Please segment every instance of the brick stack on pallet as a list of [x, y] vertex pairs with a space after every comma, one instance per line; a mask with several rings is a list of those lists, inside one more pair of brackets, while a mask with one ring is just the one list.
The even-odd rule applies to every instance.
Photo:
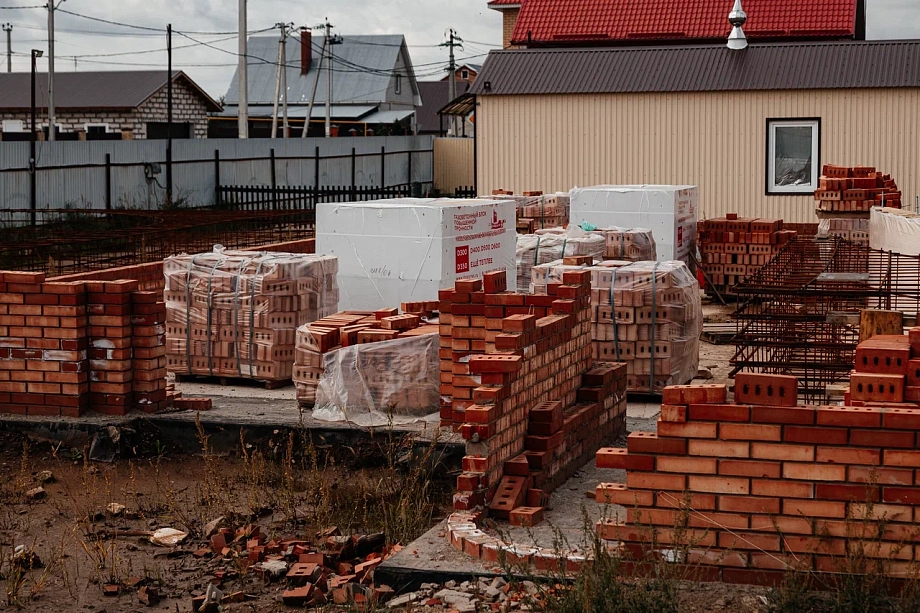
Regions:
[[518, 235], [516, 242], [517, 287], [521, 292], [526, 291], [531, 285], [534, 268], [570, 256], [588, 256], [592, 261], [602, 259], [605, 252], [605, 238], [598, 234], [587, 234], [583, 233], [573, 234], [560, 231], [548, 233]]
[[784, 229], [783, 219], [740, 218], [734, 213], [728, 213], [726, 217], [707, 220], [700, 222], [699, 237], [703, 268], [708, 277], [707, 290], [713, 287], [721, 294], [730, 293], [732, 287], [743, 279], [756, 273], [778, 253], [796, 234], [795, 230]]
[[820, 220], [818, 226], [818, 237], [823, 238], [838, 236], [843, 239], [856, 243], [868, 245], [869, 241], [869, 220], [857, 218], [831, 218]]
[[547, 290], [542, 281], [556, 279], [567, 270], [583, 269], [591, 274], [591, 286], [593, 356], [597, 361], [625, 362], [627, 366], [627, 385], [630, 392], [660, 394], [665, 386], [689, 382], [697, 375], [699, 360], [699, 336], [702, 324], [702, 314], [697, 281], [682, 262], [637, 262], [607, 261], [591, 267], [577, 258], [567, 258], [560, 263], [537, 268], [533, 292], [540, 294]]
[[867, 212], [874, 206], [883, 206], [893, 208], [901, 208], [901, 193], [891, 176], [877, 172], [875, 168], [863, 166], [849, 167], [824, 165], [819, 182], [819, 189], [814, 192], [818, 212], [840, 212], [844, 213]]
[[[442, 333], [442, 356], [448, 355], [452, 367], [451, 386], [442, 385], [442, 396], [451, 392], [452, 402], [442, 420], [453, 422], [468, 442], [453, 508], [460, 510], [488, 510], [491, 515], [523, 525], [538, 523], [547, 495], [583, 464], [605, 439], [613, 438], [625, 428], [625, 364], [591, 364], [590, 335], [590, 272], [578, 271], [564, 274], [563, 284], [552, 284], [548, 296], [532, 296], [503, 291], [507, 284], [503, 272], [487, 273], [482, 281], [463, 282], [442, 293], [441, 312], [450, 311], [451, 322]], [[531, 312], [548, 310], [545, 316]]]
[[493, 200], [497, 197], [515, 202], [516, 208], [516, 229], [519, 234], [531, 234], [540, 229], [546, 228], [565, 227], [569, 222], [569, 193], [559, 192], [552, 194], [544, 195], [542, 191], [525, 191], [520, 195], [516, 195], [512, 192], [499, 189], [493, 191], [492, 196], [486, 197]]
[[332, 314], [337, 310], [338, 292], [336, 281], [337, 261], [335, 257], [309, 254], [267, 253], [216, 250], [210, 253], [173, 256], [164, 261], [167, 322], [168, 370], [177, 374], [243, 378], [272, 383], [282, 383], [290, 380], [293, 372], [296, 330], [298, 326]]
[[885, 403], [888, 407], [901, 403], [920, 404], [920, 327], [911, 328], [909, 335], [877, 335], [859, 343], [856, 350], [855, 370], [850, 374], [849, 390], [845, 395], [845, 400], [852, 404], [870, 404]]
[[[343, 348], [402, 339], [411, 339], [432, 335], [432, 352], [439, 329], [437, 319], [438, 301], [402, 303], [403, 314], [396, 308], [373, 311], [344, 311], [299, 327], [296, 332], [296, 346], [293, 377], [298, 403], [305, 408], [312, 408], [317, 400], [317, 389], [324, 377], [328, 375], [341, 378], [334, 383], [341, 388], [356, 384], [369, 391], [371, 398], [384, 399], [373, 404], [385, 406], [388, 402], [405, 410], [429, 409], [439, 404], [438, 391], [433, 378], [431, 385], [412, 384], [411, 378], [429, 373], [408, 373], [398, 367], [409, 351], [425, 353], [425, 343], [408, 346], [390, 343], [378, 346], [372, 352], [342, 353]], [[342, 366], [339, 358], [350, 361], [355, 368], [360, 367], [361, 377], [343, 377]], [[327, 373], [328, 365], [336, 365], [336, 371]]]
[[[627, 449], [601, 449], [597, 455], [598, 467], [627, 469], [626, 484], [601, 483], [596, 490], [596, 501], [627, 506], [626, 521], [610, 520], [597, 523], [600, 538], [623, 543], [629, 552], [644, 559], [654, 545], [670, 549], [681, 539], [691, 543], [689, 562], [712, 566], [717, 581], [759, 583], [766, 577], [781, 581], [783, 571], [793, 568], [835, 572], [847, 550], [860, 545], [868, 558], [891, 560], [893, 572], [905, 571], [920, 557], [914, 515], [920, 511], [920, 491], [914, 474], [920, 466], [920, 408], [797, 406], [797, 378], [779, 375], [740, 373], [735, 378], [734, 403], [727, 402], [724, 385], [677, 386], [666, 388], [657, 433], [635, 432], [627, 437]], [[687, 531], [674, 531], [685, 519], [689, 522]]]
[[124, 415], [133, 407], [149, 412], [157, 412], [167, 407], [164, 334], [165, 304], [157, 301], [155, 292], [137, 292], [137, 281], [46, 282], [43, 273], [0, 272], [0, 411], [19, 414], [77, 416], [90, 409], [107, 414]]
[[630, 229], [626, 228], [613, 227], [592, 231], [605, 236], [605, 246], [604, 259], [608, 260], [641, 261], [655, 261], [657, 257], [656, 244], [651, 230], [640, 228]]

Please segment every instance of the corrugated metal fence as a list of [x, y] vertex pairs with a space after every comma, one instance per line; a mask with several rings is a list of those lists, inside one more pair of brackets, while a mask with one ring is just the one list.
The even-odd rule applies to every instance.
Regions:
[[[382, 136], [361, 138], [253, 139], [209, 139], [173, 141], [173, 199], [194, 206], [215, 205], [217, 184], [241, 186], [291, 186], [314, 187], [318, 176], [320, 186], [386, 187], [416, 182], [429, 185], [433, 182], [432, 136]], [[156, 209], [165, 199], [165, 159], [166, 141], [158, 140], [127, 141], [40, 142], [36, 147], [37, 209], [66, 207], [104, 209], [108, 201], [112, 208]], [[30, 180], [28, 166], [29, 142], [0, 142], [0, 210], [30, 208]], [[152, 174], [152, 164], [159, 164], [159, 174]]]
[[473, 187], [475, 182], [474, 153], [474, 140], [470, 138], [434, 138], [434, 187], [443, 194], [454, 194], [457, 189], [469, 189]]

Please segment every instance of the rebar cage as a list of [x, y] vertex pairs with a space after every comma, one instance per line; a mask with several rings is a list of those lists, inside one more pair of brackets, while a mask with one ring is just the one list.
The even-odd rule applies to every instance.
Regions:
[[890, 309], [916, 316], [920, 302], [920, 256], [909, 256], [880, 251], [836, 237], [821, 239], [797, 237], [755, 275], [744, 280], [733, 289], [739, 300], [734, 316], [737, 323], [732, 375], [742, 371], [784, 374], [799, 377], [799, 395], [807, 402], [817, 403], [826, 400], [826, 385], [847, 380], [854, 363], [859, 336], [859, 311], [866, 309]]

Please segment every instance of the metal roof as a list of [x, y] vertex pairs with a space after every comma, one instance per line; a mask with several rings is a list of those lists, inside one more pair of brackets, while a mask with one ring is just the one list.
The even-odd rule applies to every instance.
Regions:
[[728, 50], [724, 44], [688, 46], [609, 48], [504, 50], [491, 52], [470, 91], [476, 95], [720, 91], [746, 90], [920, 87], [920, 41], [773, 43], [752, 44], [742, 51]]
[[[387, 92], [402, 53], [409, 84], [416, 99], [418, 95], [417, 83], [403, 35], [346, 35], [340, 44], [333, 45], [333, 104], [362, 104], [387, 102]], [[248, 104], [273, 104], [275, 90], [279, 42], [277, 36], [253, 36], [248, 39]], [[321, 37], [312, 37], [312, 64], [307, 74], [301, 74], [301, 41], [295, 36], [288, 39], [286, 46], [286, 60], [288, 99], [288, 105], [308, 105], [317, 75], [322, 41]], [[315, 104], [324, 104], [327, 98], [327, 71], [324, 63], [317, 89]], [[234, 74], [225, 97], [225, 103], [238, 105], [238, 69]]]
[[[512, 36], [512, 43], [523, 43], [528, 40], [556, 44], [592, 41], [599, 45], [601, 41], [698, 40], [724, 39], [732, 29], [727, 16], [733, 4], [730, 0], [527, 0], [522, 5]], [[789, 40], [851, 38], [856, 30], [856, 0], [744, 0], [744, 8], [748, 17], [743, 29], [750, 40], [779, 39]]]
[[[79, 71], [75, 72], [55, 72], [56, 109], [135, 109], [166, 85], [166, 71]], [[30, 82], [31, 76], [29, 72], [0, 73], [0, 109], [31, 109]], [[221, 111], [221, 106], [209, 96], [191, 79], [183, 71], [174, 71], [174, 81], [184, 80], [190, 88], [202, 98], [209, 112]], [[38, 73], [36, 77], [36, 108], [45, 108], [47, 104], [47, 73]]]

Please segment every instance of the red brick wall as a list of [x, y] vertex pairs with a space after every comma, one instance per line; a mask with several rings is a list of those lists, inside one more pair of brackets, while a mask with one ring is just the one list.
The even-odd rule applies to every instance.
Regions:
[[[691, 560], [730, 569], [782, 570], [791, 567], [837, 572], [840, 556], [863, 540], [869, 557], [893, 558], [897, 571], [920, 556], [915, 520], [920, 514], [920, 408], [872, 406], [796, 406], [796, 379], [774, 375], [738, 373], [735, 380], [735, 404], [725, 403], [725, 386], [677, 386], [666, 389], [657, 434], [634, 432], [627, 438], [627, 452], [603, 449], [598, 455], [598, 466], [627, 469], [626, 484], [599, 484], [596, 499], [627, 506], [626, 523], [609, 520], [597, 525], [601, 538], [622, 541], [637, 555], [643, 555], [654, 537], [664, 548], [675, 542], [674, 526], [688, 520], [687, 538], [695, 542]], [[883, 534], [876, 538], [877, 520], [885, 518]], [[867, 513], [867, 500], [875, 504], [871, 516]]]

